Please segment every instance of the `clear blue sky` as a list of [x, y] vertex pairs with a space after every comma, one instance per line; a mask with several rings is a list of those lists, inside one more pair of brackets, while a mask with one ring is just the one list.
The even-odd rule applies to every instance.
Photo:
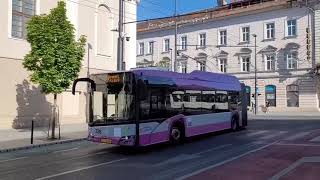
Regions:
[[[174, 4], [175, 0], [140, 0], [140, 4], [138, 6], [138, 20], [139, 20], [162, 17], [169, 16], [173, 15], [174, 11]], [[179, 14], [183, 13], [190, 12], [203, 9], [211, 8], [215, 6], [216, 4], [216, 0], [177, 0], [177, 9]]]

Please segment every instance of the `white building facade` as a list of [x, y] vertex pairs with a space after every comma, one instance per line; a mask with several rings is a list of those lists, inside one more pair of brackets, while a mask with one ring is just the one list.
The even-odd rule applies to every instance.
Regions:
[[[164, 66], [169, 68], [175, 66], [176, 71], [185, 73], [198, 70], [233, 74], [246, 84], [247, 92], [250, 97], [254, 94], [255, 64], [255, 54], [257, 66], [258, 103], [258, 107], [269, 105], [269, 111], [319, 111], [319, 91], [317, 79], [312, 72], [316, 64], [320, 62], [319, 43], [313, 43], [320, 38], [319, 31], [319, 12], [317, 3], [310, 3], [309, 7], [295, 2], [289, 3], [285, 0], [271, 0], [269, 1], [252, 1], [238, 2], [213, 9], [188, 14], [178, 17], [178, 28], [177, 49], [179, 53], [176, 63], [174, 60], [174, 19], [164, 19], [138, 24], [137, 49], [137, 66]], [[256, 49], [255, 46], [255, 38], [256, 34]]]
[[[0, 3], [0, 74], [1, 89], [0, 98], [0, 129], [21, 128], [27, 127], [34, 119], [38, 124], [43, 124], [50, 120], [52, 113], [52, 105], [53, 97], [41, 93], [40, 88], [29, 81], [29, 73], [23, 68], [22, 64], [24, 56], [30, 51], [30, 44], [25, 40], [26, 34], [25, 27], [28, 20], [34, 15], [47, 14], [53, 8], [57, 6], [58, 0], [2, 0]], [[84, 78], [88, 74], [112, 71], [116, 70], [117, 66], [117, 56], [119, 1], [115, 0], [97, 0], [93, 1], [81, 0], [63, 0], [66, 2], [67, 16], [74, 26], [77, 40], [82, 35], [86, 36], [87, 40], [86, 53], [83, 60], [83, 67], [79, 76]], [[60, 124], [77, 123], [86, 123], [86, 86], [83, 85], [74, 97], [68, 89], [58, 97], [58, 102], [60, 110]], [[136, 24], [132, 23], [124, 26], [124, 31], [123, 38], [128, 39], [124, 41], [125, 50], [124, 55], [124, 59], [126, 70], [136, 66], [136, 59], [131, 57], [136, 57]], [[136, 21], [136, 12], [137, 2], [133, 0], [124, 0], [125, 22]]]

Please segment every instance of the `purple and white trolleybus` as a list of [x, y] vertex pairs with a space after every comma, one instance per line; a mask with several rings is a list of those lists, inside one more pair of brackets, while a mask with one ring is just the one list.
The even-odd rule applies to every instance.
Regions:
[[244, 85], [240, 83], [236, 77], [230, 75], [197, 71], [187, 74], [156, 70], [138, 69], [127, 71], [91, 75], [90, 78], [80, 78], [74, 81], [73, 88], [74, 94], [77, 82], [81, 81], [85, 81], [91, 84], [89, 102], [89, 129], [88, 140], [94, 142], [107, 143], [128, 146], [143, 146], [170, 141], [174, 143], [180, 142], [185, 138], [207, 133], [230, 129], [235, 131], [247, 125], [247, 103]]

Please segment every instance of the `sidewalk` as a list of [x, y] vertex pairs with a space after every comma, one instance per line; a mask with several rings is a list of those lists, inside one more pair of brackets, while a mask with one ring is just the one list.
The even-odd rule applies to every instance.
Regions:
[[255, 115], [251, 112], [248, 112], [248, 116], [249, 120], [320, 120], [320, 112], [270, 112], [266, 113], [260, 112]]
[[[17, 130], [13, 129], [7, 130], [0, 130], [0, 152], [14, 151], [13, 150], [29, 148], [47, 145], [54, 144], [64, 143], [69, 142], [86, 139], [87, 135], [87, 126], [86, 122], [81, 124], [71, 124], [61, 125], [61, 139], [51, 140], [47, 138], [47, 128], [38, 128], [34, 130], [34, 136], [33, 145], [31, 145], [31, 129], [23, 129]], [[58, 129], [56, 129], [56, 136], [58, 139], [59, 135]]]

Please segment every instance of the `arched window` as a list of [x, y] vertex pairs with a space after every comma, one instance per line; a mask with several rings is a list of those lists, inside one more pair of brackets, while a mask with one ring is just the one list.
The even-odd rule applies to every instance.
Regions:
[[288, 85], [286, 89], [287, 93], [287, 107], [299, 107], [299, 86], [294, 84], [290, 84], [292, 85]]
[[265, 86], [265, 97], [266, 105], [275, 107], [276, 105], [276, 86], [272, 85], [269, 85]]
[[111, 12], [107, 5], [101, 4], [100, 6], [99, 4], [97, 11], [96, 32], [96, 36], [97, 54], [99, 55], [106, 56], [110, 56], [112, 55], [113, 47], [113, 43], [109, 43], [113, 41], [113, 33], [115, 32], [112, 32], [113, 26], [113, 21]]
[[247, 106], [250, 107], [251, 103], [250, 99], [251, 101], [251, 87], [249, 86], [245, 86], [245, 90], [247, 98], [247, 103], [248, 101]]

